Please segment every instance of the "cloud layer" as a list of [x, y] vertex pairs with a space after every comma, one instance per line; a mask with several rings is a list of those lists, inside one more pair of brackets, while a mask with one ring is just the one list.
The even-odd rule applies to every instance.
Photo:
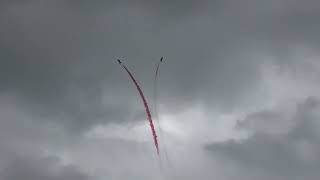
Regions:
[[[318, 60], [320, 3], [312, 0], [301, 1], [295, 0], [247, 0], [183, 1], [179, 0], [102, 1], [49, 0], [0, 1], [0, 145], [0, 180], [36, 179], [53, 180], [76, 179], [84, 180], [95, 179], [235, 179], [318, 179], [319, 145], [318, 125], [320, 64]], [[166, 61], [161, 66], [158, 86], [161, 123], [163, 130], [159, 135], [162, 151], [167, 150], [171, 161], [163, 160], [161, 169], [153, 148], [150, 132], [140, 100], [132, 83], [115, 60], [120, 57], [136, 75], [153, 107], [153, 76], [155, 64], [162, 55]]]

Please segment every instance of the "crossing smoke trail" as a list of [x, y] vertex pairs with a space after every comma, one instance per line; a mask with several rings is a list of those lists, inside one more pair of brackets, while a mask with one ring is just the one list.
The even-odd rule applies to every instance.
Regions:
[[153, 138], [154, 144], [156, 148], [157, 153], [158, 157], [160, 153], [159, 151], [159, 147], [156, 133], [152, 118], [151, 113], [149, 109], [149, 107], [145, 97], [142, 90], [133, 75], [125, 65], [118, 59], [118, 62], [124, 69], [128, 74], [135, 85], [143, 102], [147, 116], [151, 129]]
[[154, 102], [154, 111], [155, 119], [158, 124], [159, 130], [159, 135], [160, 135], [162, 139], [162, 143], [165, 157], [167, 162], [169, 163], [167, 164], [173, 168], [173, 166], [168, 154], [167, 150], [166, 149], [166, 144], [164, 139], [165, 139], [163, 135], [164, 134], [160, 124], [160, 117], [158, 111], [158, 103], [157, 99], [158, 95], [157, 88], [158, 81], [159, 71], [160, 66], [163, 61], [163, 57], [161, 57], [160, 61], [157, 63], [155, 73], [154, 82], [154, 86], [153, 90], [154, 90], [153, 94]]

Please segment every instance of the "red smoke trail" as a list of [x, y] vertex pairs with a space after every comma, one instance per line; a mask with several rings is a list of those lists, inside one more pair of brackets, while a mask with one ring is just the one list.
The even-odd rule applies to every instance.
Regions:
[[159, 149], [157, 137], [153, 122], [150, 111], [148, 105], [148, 104], [142, 90], [141, 89], [139, 85], [134, 77], [127, 67], [119, 60], [118, 59], [119, 64], [124, 68], [129, 75], [131, 79], [135, 85], [143, 102], [147, 116], [148, 120], [149, 121], [152, 133], [154, 142], [157, 152], [158, 156], [159, 154]]

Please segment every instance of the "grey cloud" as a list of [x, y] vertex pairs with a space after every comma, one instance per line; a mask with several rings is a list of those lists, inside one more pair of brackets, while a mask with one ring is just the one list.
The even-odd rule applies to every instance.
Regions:
[[56, 157], [36, 158], [20, 157], [16, 157], [12, 162], [8, 163], [8, 165], [1, 174], [1, 178], [5, 180], [20, 180], [24, 179], [45, 180], [87, 180], [90, 178], [85, 174], [76, 169], [75, 167], [70, 165], [68, 166], [61, 165], [59, 161]]
[[[102, 124], [134, 122], [145, 118], [142, 105], [133, 84], [114, 59], [121, 58], [135, 74], [142, 86], [147, 96], [151, 101], [154, 65], [162, 55], [167, 60], [161, 66], [158, 89], [162, 112], [174, 116], [199, 104], [205, 105], [205, 111], [221, 112], [226, 114], [245, 109], [248, 104], [260, 108], [265, 102], [259, 102], [261, 94], [260, 89], [264, 84], [261, 70], [266, 62], [271, 62], [283, 72], [294, 78], [297, 71], [303, 75], [302, 79], [308, 81], [311, 76], [318, 76], [318, 69], [314, 67], [317, 58], [305, 68], [300, 68], [304, 55], [298, 57], [294, 52], [303, 48], [310, 49], [316, 54], [319, 47], [319, 1], [282, 0], [208, 1], [175, 0], [171, 1], [106, 1], [98, 0], [88, 1], [80, 0], [42, 1], [38, 0], [22, 1], [0, 1], [0, 105], [1, 109], [0, 136], [1, 152], [26, 152], [36, 154], [40, 151], [49, 151], [63, 154], [70, 151], [78, 143], [85, 143], [77, 149], [82, 156], [76, 157], [80, 166], [88, 166], [87, 162], [82, 161], [91, 151], [99, 151], [97, 161], [110, 152], [130, 169], [137, 165], [133, 163], [144, 156], [134, 147], [139, 143], [132, 141], [130, 145], [118, 145], [118, 138], [102, 147], [104, 154], [98, 150], [104, 142], [96, 141], [87, 144], [93, 149], [86, 150], [86, 140], [83, 131], [90, 131], [92, 127]], [[311, 98], [297, 106], [297, 111], [291, 116], [281, 109], [274, 109], [254, 113], [246, 117], [239, 125], [244, 131], [253, 132], [253, 136], [241, 142], [227, 142], [210, 146], [210, 153], [218, 153], [223, 162], [234, 161], [239, 172], [244, 178], [253, 169], [261, 169], [251, 179], [293, 178], [300, 173], [311, 179], [319, 175], [314, 169], [320, 164], [319, 156], [309, 156], [319, 150], [317, 116], [318, 102], [317, 98]], [[0, 153], [0, 159], [7, 159], [0, 163], [0, 168], [10, 167], [6, 175], [9, 179], [19, 178], [15, 172], [28, 173], [47, 179], [64, 179], [64, 171], [52, 176], [42, 164], [48, 164], [48, 159], [42, 160], [38, 158], [13, 160], [7, 153]], [[197, 168], [196, 179], [215, 176], [210, 165], [202, 166], [203, 161], [210, 161], [209, 155], [199, 159], [192, 150], [182, 154], [196, 161], [196, 164], [181, 162], [189, 170], [181, 169], [180, 173]], [[153, 175], [134, 169], [129, 174], [136, 177], [149, 179]], [[128, 174], [119, 175], [123, 170], [120, 162], [115, 169], [121, 179], [129, 179]], [[71, 168], [70, 175], [85, 179], [85, 175]], [[153, 166], [149, 160], [144, 159], [144, 167]], [[221, 179], [228, 179], [228, 175], [221, 175]], [[23, 171], [25, 165], [26, 169], [30, 163], [30, 169]], [[109, 159], [112, 163], [112, 156], [108, 156]], [[137, 154], [136, 158], [129, 158]], [[127, 159], [122, 158], [124, 153]]]
[[[253, 126], [240, 126], [243, 128], [254, 128], [254, 134], [247, 139], [239, 141], [230, 141], [214, 144], [207, 146], [207, 150], [214, 154], [219, 155], [237, 164], [238, 167], [243, 167], [247, 168], [253, 172], [253, 174], [264, 174], [261, 172], [266, 172], [267, 175], [262, 178], [287, 179], [298, 179], [302, 178], [311, 179], [317, 179], [319, 175], [317, 168], [320, 164], [320, 157], [317, 155], [320, 150], [320, 143], [318, 133], [319, 126], [316, 121], [320, 116], [314, 113], [314, 112], [319, 110], [320, 101], [316, 98], [310, 97], [304, 102], [297, 105], [295, 114], [291, 120], [295, 124], [287, 134], [272, 134], [272, 132], [266, 133], [259, 128], [258, 129]], [[278, 113], [267, 111], [259, 114], [250, 115], [250, 121], [261, 121], [261, 116], [264, 117], [265, 129], [268, 129], [269, 124], [278, 124], [278, 122], [273, 122], [272, 119]], [[285, 119], [277, 118], [280, 124]]]
[[[10, 8], [1, 12], [0, 21], [0, 46], [2, 50], [0, 54], [0, 91], [20, 98], [21, 106], [30, 112], [34, 123], [48, 121], [56, 123], [73, 132], [81, 132], [99, 124], [128, 122], [144, 118], [143, 109], [136, 91], [125, 73], [114, 61], [118, 57], [123, 59], [134, 72], [142, 85], [148, 97], [152, 97], [152, 76], [155, 63], [161, 55], [167, 60], [160, 69], [159, 88], [159, 102], [165, 105], [164, 112], [175, 114], [198, 103], [206, 103], [208, 111], [213, 108], [228, 112], [243, 106], [244, 101], [251, 101], [253, 93], [260, 84], [261, 55], [275, 54], [280, 57], [276, 60], [280, 65], [292, 63], [286, 45], [302, 43], [298, 38], [305, 40], [304, 44], [315, 44], [316, 38], [310, 41], [312, 34], [308, 28], [317, 29], [313, 19], [296, 21], [295, 12], [303, 13], [302, 19], [317, 16], [315, 11], [309, 12], [305, 10], [311, 7], [317, 7], [316, 2], [303, 4], [298, 3], [292, 8], [283, 5], [275, 12], [278, 2], [264, 3], [260, 1], [245, 1], [249, 4], [230, 1], [216, 1], [206, 7], [206, 0], [194, 6], [194, 2], [189, 1], [182, 5], [180, 1], [156, 1], [135, 3], [96, 1], [92, 4], [87, 2], [63, 1], [56, 3], [45, 1], [30, 1], [26, 3], [10, 4]], [[298, 26], [299, 22], [304, 23], [303, 27]]]
[[266, 111], [261, 111], [253, 113], [247, 115], [245, 119], [238, 121], [236, 128], [254, 133], [273, 135], [277, 136], [282, 134], [286, 134], [292, 129], [295, 124], [295, 122], [291, 120], [290, 112], [286, 112], [285, 110], [278, 110], [280, 111], [272, 110], [264, 110]]
[[[233, 50], [228, 47], [231, 43], [225, 43], [221, 37], [217, 40], [223, 43], [216, 45], [211, 42], [216, 37], [208, 38], [203, 34], [210, 34], [215, 28], [210, 19], [202, 20], [187, 18], [181, 21], [182, 25], [162, 25], [163, 20], [159, 19], [154, 15], [146, 16], [146, 9], [112, 8], [104, 12], [86, 14], [72, 6], [65, 7], [63, 3], [31, 1], [28, 5], [17, 6], [4, 12], [0, 22], [4, 27], [1, 31], [1, 46], [3, 50], [1, 54], [1, 91], [17, 95], [26, 101], [27, 106], [31, 109], [33, 114], [45, 117], [50, 116], [66, 117], [66, 125], [80, 129], [86, 128], [98, 122], [121, 121], [129, 117], [121, 115], [130, 113], [130, 107], [126, 105], [127, 99], [137, 101], [137, 94], [126, 76], [114, 61], [118, 57], [124, 57], [130, 65], [141, 81], [148, 96], [150, 96], [154, 63], [160, 56], [165, 56], [169, 62], [163, 67], [160, 88], [162, 100], [168, 103], [168, 109], [182, 109], [198, 99], [210, 101], [214, 99], [216, 103], [234, 106], [241, 96], [256, 79], [257, 74], [253, 60], [244, 60], [248, 58], [240, 52], [232, 55], [225, 55]], [[114, 100], [106, 107], [102, 101], [104, 95], [118, 97], [120, 104], [114, 105]], [[168, 2], [159, 4], [162, 8], [179, 6], [177, 1], [175, 6]], [[210, 48], [212, 45], [217, 48], [216, 53], [210, 53], [215, 48]], [[193, 7], [191, 1], [185, 5]], [[160, 28], [154, 30], [153, 25]], [[133, 6], [130, 2], [127, 6]], [[148, 66], [150, 70], [144, 68]]]
[[[215, 16], [210, 17], [210, 11], [204, 7], [197, 9], [192, 1], [184, 2], [141, 2], [136, 4], [126, 3], [115, 6], [116, 2], [108, 2], [96, 1], [92, 3], [65, 1], [70, 4], [66, 9], [63, 3], [54, 3], [31, 1], [34, 5], [30, 7], [21, 7], [5, 16], [3, 23], [8, 19], [12, 22], [4, 27], [3, 34], [4, 42], [2, 46], [7, 50], [2, 56], [4, 60], [3, 69], [10, 69], [9, 73], [3, 74], [5, 84], [2, 88], [9, 88], [17, 90], [30, 100], [36, 100], [52, 109], [55, 115], [62, 111], [80, 111], [79, 103], [74, 100], [80, 98], [76, 95], [69, 96], [68, 91], [80, 94], [92, 109], [113, 109], [110, 107], [104, 108], [99, 101], [103, 92], [112, 93], [124, 88], [124, 83], [129, 83], [124, 80], [113, 61], [117, 57], [123, 57], [137, 66], [131, 69], [137, 72], [141, 71], [141, 67], [152, 66], [151, 59], [156, 59], [163, 55], [168, 59], [168, 63], [164, 68], [161, 90], [166, 102], [173, 107], [184, 105], [188, 106], [195, 100], [214, 102], [225, 108], [235, 106], [243, 99], [243, 95], [250, 90], [259, 79], [259, 73], [257, 57], [250, 55], [249, 50], [253, 45], [264, 45], [264, 33], [269, 39], [283, 34], [281, 30], [264, 28], [286, 26], [286, 24], [275, 25], [273, 9], [278, 3], [263, 4], [253, 1], [247, 1], [253, 7], [248, 11], [245, 6], [231, 1], [226, 2], [222, 12]], [[173, 12], [180, 13], [187, 6], [198, 13], [183, 20], [174, 20], [178, 24], [164, 25], [162, 20], [157, 18], [165, 13], [148, 16], [142, 13], [153, 12], [153, 8], [178, 8]], [[85, 9], [76, 10], [77, 5], [83, 8], [94, 5], [93, 9], [100, 7], [111, 7], [105, 12], [98, 11], [87, 14], [83, 13]], [[144, 85], [152, 84], [150, 76], [152, 70], [144, 70], [144, 74], [138, 73]], [[290, 20], [292, 11], [299, 11], [294, 5], [293, 9], [284, 9], [284, 21]], [[104, 117], [103, 110], [94, 111], [73, 116], [92, 116], [99, 113], [98, 117]], [[117, 96], [132, 96], [136, 95], [134, 91], [125, 91]], [[257, 14], [256, 19], [247, 19], [245, 12]], [[120, 8], [122, 7], [143, 6], [142, 9]], [[267, 19], [260, 27], [261, 22], [260, 18]], [[151, 92], [149, 86], [145, 88], [147, 92]], [[107, 89], [100, 88], [106, 83]], [[258, 9], [266, 9], [259, 14]], [[207, 4], [204, 1], [196, 4]], [[293, 32], [298, 28], [290, 28]], [[249, 47], [239, 48], [244, 45]], [[73, 112], [68, 112], [72, 117]], [[44, 13], [43, 9], [49, 10]], [[224, 13], [233, 12], [229, 15]], [[247, 23], [251, 24], [245, 27]]]
[[200, 11], [205, 8], [206, 5], [211, 4], [219, 7], [218, 5], [222, 4], [223, 1], [217, 0], [214, 1], [202, 0], [196, 2], [191, 0], [175, 0], [171, 1], [163, 0], [165, 1], [157, 0], [140, 0], [133, 2], [126, 0], [115, 1], [113, 0], [107, 1], [95, 0], [89, 3], [83, 0], [79, 1], [70, 0], [65, 2], [71, 6], [82, 8], [89, 10], [98, 10], [96, 9], [102, 10], [102, 6], [105, 11], [108, 7], [119, 6], [129, 6], [133, 8], [140, 8], [145, 10], [151, 15], [161, 16], [167, 20], [167, 21], [176, 20], [176, 18], [186, 18], [184, 17], [196, 14]]

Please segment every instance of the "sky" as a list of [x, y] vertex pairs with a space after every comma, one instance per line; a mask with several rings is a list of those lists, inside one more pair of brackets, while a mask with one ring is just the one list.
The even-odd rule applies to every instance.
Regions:
[[[135, 1], [123, 0], [0, 0], [0, 180], [130, 180], [187, 180], [191, 179], [248, 180], [301, 180], [315, 180], [320, 178], [320, 83], [320, 38], [319, 34], [320, 2], [316, 0], [197, 0], [139, 0]], [[116, 61], [119, 57], [134, 74], [144, 91], [153, 114], [157, 105], [159, 117], [155, 123], [158, 134], [160, 149], [160, 160], [156, 154], [148, 121], [138, 93], [126, 73]], [[165, 60], [161, 65], [157, 88], [157, 104], [153, 100], [155, 65], [163, 55]]]

